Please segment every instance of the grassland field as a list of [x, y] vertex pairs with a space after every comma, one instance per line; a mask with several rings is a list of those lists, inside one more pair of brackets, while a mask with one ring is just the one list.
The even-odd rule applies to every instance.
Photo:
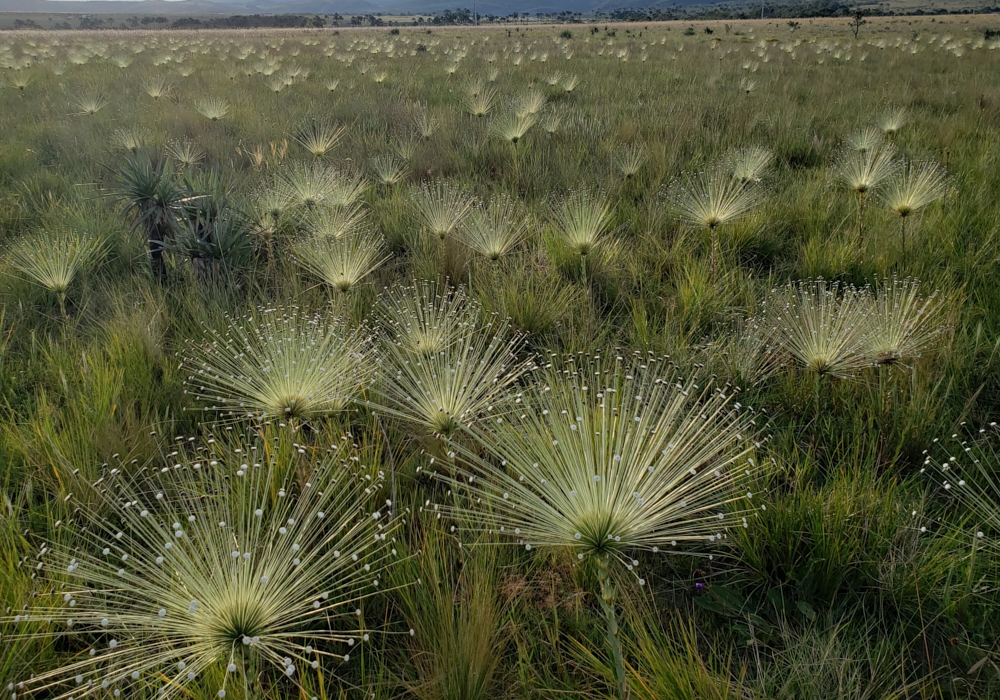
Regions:
[[305, 698], [755, 700], [994, 699], [1000, 697], [1000, 221], [1000, 18], [994, 15], [871, 18], [854, 32], [847, 19], [684, 22], [511, 27], [209, 31], [12, 31], [0, 33], [0, 686], [4, 698]]

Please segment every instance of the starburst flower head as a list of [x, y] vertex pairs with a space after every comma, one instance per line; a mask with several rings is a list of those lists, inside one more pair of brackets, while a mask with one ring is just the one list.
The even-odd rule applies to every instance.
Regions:
[[388, 259], [383, 253], [384, 240], [372, 231], [365, 229], [360, 229], [338, 236], [312, 236], [295, 246], [295, 255], [300, 264], [311, 274], [338, 292], [345, 293], [354, 289]]
[[191, 168], [199, 164], [205, 155], [205, 151], [197, 143], [190, 139], [173, 140], [167, 145], [166, 150], [167, 155], [171, 158], [182, 168]]
[[745, 181], [725, 169], [716, 168], [706, 171], [687, 175], [674, 188], [673, 202], [674, 210], [681, 220], [690, 225], [699, 228], [713, 230], [744, 215], [761, 202], [761, 195], [756, 188], [747, 186]]
[[779, 347], [786, 352], [804, 369], [819, 375], [849, 376], [870, 363], [863, 354], [861, 344], [865, 328], [866, 317], [870, 310], [870, 298], [867, 291], [819, 279], [790, 284], [784, 289], [772, 291], [770, 302], [775, 304], [769, 310]]
[[476, 207], [462, 225], [462, 239], [471, 248], [481, 255], [493, 261], [499, 260], [526, 238], [528, 225], [527, 218], [519, 209], [517, 205], [508, 195], [497, 195], [485, 206]]
[[877, 125], [885, 134], [891, 137], [896, 135], [910, 120], [904, 107], [886, 107], [879, 115], [877, 119]]
[[724, 156], [723, 161], [733, 177], [745, 183], [759, 183], [770, 166], [774, 158], [772, 150], [759, 146], [751, 146], [732, 150]]
[[916, 164], [904, 163], [889, 177], [881, 196], [887, 208], [895, 214], [903, 218], [907, 217], [931, 203], [943, 197], [946, 191], [947, 181], [944, 169], [937, 163], [931, 161]]
[[394, 154], [382, 154], [371, 159], [371, 170], [376, 181], [380, 184], [386, 187], [390, 187], [404, 180], [406, 176], [407, 170], [405, 160], [401, 157]]
[[16, 694], [38, 694], [59, 699], [154, 694], [166, 698], [186, 695], [210, 678], [220, 678], [219, 698], [225, 697], [227, 687], [243, 686], [245, 674], [259, 674], [254, 681], [297, 686], [305, 675], [325, 672], [349, 659], [350, 649], [373, 634], [354, 612], [363, 600], [383, 590], [383, 572], [396, 558], [396, 520], [376, 506], [372, 495], [381, 489], [358, 471], [348, 440], [314, 456], [294, 448], [288, 436], [269, 435], [270, 439], [234, 438], [224, 447], [213, 439], [198, 449], [182, 443], [159, 469], [119, 463], [89, 487], [97, 507], [79, 507], [62, 529], [73, 529], [74, 547], [49, 542], [41, 546], [35, 575], [45, 590], [16, 618], [14, 638], [67, 640], [88, 650], [16, 683]]
[[854, 149], [845, 150], [838, 159], [835, 168], [838, 177], [846, 188], [860, 196], [865, 196], [885, 182], [894, 172], [897, 166], [893, 159], [894, 149], [889, 145], [881, 145], [865, 151]]
[[306, 420], [344, 410], [360, 390], [368, 371], [369, 340], [362, 330], [350, 330], [341, 321], [320, 313], [291, 308], [263, 308], [238, 319], [231, 319], [225, 331], [208, 330], [202, 342], [188, 344], [183, 363], [191, 373], [185, 383], [185, 392], [206, 405], [204, 410], [235, 418], [246, 417], [264, 418], [273, 417]]
[[881, 146], [884, 140], [883, 132], [875, 126], [869, 126], [854, 132], [847, 137], [846, 143], [850, 148], [860, 152], [866, 152], [876, 149]]
[[222, 98], [215, 97], [199, 99], [195, 104], [195, 108], [197, 112], [206, 118], [212, 121], [218, 121], [226, 117], [230, 110], [230, 106], [228, 102]]
[[636, 176], [648, 158], [646, 148], [640, 141], [627, 146], [620, 146], [613, 151], [613, 161], [615, 166], [626, 179], [630, 179]]
[[439, 240], [455, 235], [461, 223], [475, 205], [473, 199], [461, 191], [458, 187], [447, 181], [440, 181], [432, 184], [426, 183], [413, 189], [412, 198], [415, 215], [418, 221], [427, 232]]
[[531, 114], [519, 115], [511, 113], [503, 116], [493, 121], [490, 129], [493, 136], [498, 139], [509, 143], [515, 145], [523, 138], [538, 121], [537, 115]]
[[[510, 330], [506, 321], [483, 311], [470, 300], [459, 298], [454, 301], [441, 298], [429, 283], [416, 286], [413, 302], [426, 305], [409, 316], [402, 316], [413, 307], [403, 294], [389, 312], [395, 318], [383, 348], [384, 356], [382, 376], [374, 387], [378, 397], [372, 404], [384, 411], [434, 434], [448, 438], [476, 421], [485, 420], [500, 411], [504, 391], [516, 383], [532, 364], [517, 357], [523, 338]], [[444, 315], [443, 309], [460, 308], [460, 313]]]
[[492, 459], [483, 459], [470, 452], [464, 454], [466, 488], [482, 501], [483, 509], [458, 507], [463, 517], [497, 537], [510, 538], [525, 547], [565, 547], [581, 558], [609, 555], [633, 570], [632, 551], [668, 551], [701, 547], [724, 540], [728, 527], [745, 527], [754, 496], [739, 485], [756, 467], [752, 455], [755, 427], [726, 387], [683, 377], [666, 360], [648, 355], [622, 356], [615, 353], [605, 357], [572, 356], [560, 363], [557, 357], [539, 384], [518, 395], [517, 413], [501, 423], [492, 422], [483, 438]]
[[865, 356], [877, 365], [890, 365], [920, 357], [921, 353], [931, 346], [944, 330], [943, 320], [944, 306], [942, 299], [936, 292], [926, 296], [920, 295], [920, 281], [912, 278], [886, 280], [877, 286], [871, 297], [869, 310], [865, 317], [861, 342]]
[[300, 129], [295, 139], [303, 148], [315, 158], [320, 158], [325, 156], [339, 144], [347, 130], [345, 126], [332, 124], [321, 120], [313, 119]]
[[571, 193], [556, 205], [553, 212], [553, 222], [568, 248], [574, 253], [585, 257], [596, 251], [604, 244], [611, 233], [611, 208], [607, 198], [602, 192], [593, 193], [585, 189]]
[[359, 201], [368, 186], [361, 175], [326, 165], [319, 161], [309, 164], [295, 163], [283, 172], [278, 184], [292, 205], [310, 211], [322, 208], [330, 209], [340, 207], [347, 207]]
[[409, 286], [401, 286], [389, 291], [382, 297], [380, 315], [395, 345], [416, 358], [432, 355], [442, 350], [475, 323], [479, 308], [469, 300], [462, 288], [451, 288], [439, 282], [421, 281]]
[[74, 279], [100, 256], [104, 249], [104, 239], [84, 233], [72, 231], [51, 231], [47, 230], [21, 239], [12, 246], [9, 253], [9, 262], [14, 269], [33, 282], [57, 295], [64, 295]]

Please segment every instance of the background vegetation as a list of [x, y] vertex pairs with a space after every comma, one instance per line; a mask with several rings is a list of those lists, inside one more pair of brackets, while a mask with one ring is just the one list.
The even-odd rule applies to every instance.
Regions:
[[[0, 676], [3, 686], [72, 661], [83, 649], [62, 639], [17, 636], [12, 616], [31, 602], [37, 549], [62, 537], [56, 523], [74, 513], [64, 499], [108, 464], [161, 464], [179, 435], [201, 444], [227, 429], [187, 387], [190, 352], [258, 306], [295, 306], [338, 316], [361, 336], [383, 333], [382, 290], [417, 279], [446, 281], [526, 335], [517, 356], [642, 351], [741, 386], [739, 401], [757, 411], [767, 440], [759, 452], [767, 508], [710, 559], [641, 555], [646, 586], [625, 575], [617, 588], [628, 693], [643, 698], [994, 698], [1000, 694], [996, 490], [997, 460], [978, 431], [997, 416], [1000, 337], [998, 43], [974, 23], [947, 20], [872, 20], [856, 40], [844, 21], [814, 25], [748, 23], [508, 30], [291, 31], [220, 33], [13, 33], [0, 38], [0, 233], [4, 256], [0, 332], [0, 599]], [[308, 420], [294, 440], [326, 445], [349, 433], [365, 464], [390, 472], [393, 497], [414, 510], [400, 537], [414, 553], [396, 574], [404, 588], [371, 601], [389, 634], [298, 689], [260, 682], [250, 695], [342, 697], [611, 697], [618, 693], [604, 638], [597, 572], [562, 550], [472, 546], [417, 506], [444, 497], [441, 485], [423, 476], [447, 460], [447, 426], [422, 426], [359, 404]], [[879, 368], [861, 365], [822, 379], [784, 353], [759, 374], [747, 321], [787, 282], [821, 278], [859, 287], [912, 276], [924, 298], [936, 292], [935, 333], [919, 352]], [[325, 171], [351, 186], [377, 250], [362, 275], [341, 286], [302, 262], [307, 215], [294, 214], [288, 182], [305, 191]], [[867, 126], [892, 147], [893, 163], [936, 161], [947, 173], [939, 198], [911, 215], [902, 247], [899, 218], [874, 191], [865, 206], [859, 242], [858, 195], [845, 187], [842, 164], [848, 139]], [[684, 213], [682, 190], [748, 145], [764, 147], [774, 158], [753, 177], [754, 207], [716, 228]], [[438, 230], [419, 203], [444, 181], [469, 204], [508, 197], [524, 226], [513, 246], [492, 257], [470, 243], [462, 226]], [[981, 498], [957, 499], [928, 464], [945, 464], [968, 433], [982, 456]], [[607, 205], [596, 246], [568, 237], [564, 209], [577, 193]], [[27, 259], [78, 262], [68, 280], [30, 271]], [[149, 240], [164, 239], [162, 271], [149, 265]]]

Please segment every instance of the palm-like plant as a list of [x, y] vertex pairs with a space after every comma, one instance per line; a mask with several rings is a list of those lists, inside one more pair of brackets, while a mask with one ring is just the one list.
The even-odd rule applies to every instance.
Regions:
[[476, 506], [461, 503], [444, 509], [494, 536], [507, 537], [528, 549], [540, 547], [565, 549], [596, 565], [619, 696], [626, 696], [626, 678], [619, 636], [612, 568], [618, 565], [638, 576], [635, 552], [683, 551], [723, 540], [729, 527], [747, 525], [747, 516], [738, 509], [752, 503], [752, 494], [740, 486], [741, 479], [756, 470], [750, 454], [754, 429], [751, 421], [733, 406], [732, 395], [724, 386], [700, 385], [695, 378], [681, 378], [667, 360], [646, 356], [622, 357], [613, 352], [603, 358], [571, 357], [547, 371], [542, 382], [517, 395], [517, 415], [491, 423], [492, 430], [476, 430], [493, 460], [483, 459], [471, 450], [463, 451], [462, 490], [469, 492]]
[[903, 254], [906, 255], [906, 224], [910, 216], [935, 201], [944, 197], [948, 185], [944, 169], [937, 163], [928, 161], [916, 164], [904, 163], [890, 175], [880, 195], [886, 207], [894, 214], [900, 217], [901, 227], [901, 245]]
[[272, 308], [259, 310], [239, 319], [230, 320], [225, 331], [208, 330], [203, 342], [189, 344], [184, 363], [193, 373], [187, 379], [185, 392], [208, 404], [204, 409], [236, 418], [247, 417], [307, 420], [344, 410], [360, 389], [367, 372], [367, 340], [362, 331], [351, 331], [336, 319], [294, 308]]
[[509, 196], [499, 195], [490, 200], [489, 205], [478, 207], [472, 211], [462, 226], [462, 237], [464, 242], [476, 252], [492, 261], [496, 261], [505, 255], [526, 238], [528, 229], [528, 220], [519, 210], [518, 206]]
[[720, 249], [718, 227], [739, 219], [760, 203], [762, 197], [757, 188], [724, 168], [717, 168], [706, 171], [688, 175], [674, 187], [673, 206], [679, 218], [689, 225], [710, 231], [711, 240], [710, 268], [713, 281], [716, 274]]
[[941, 316], [944, 311], [944, 302], [936, 292], [927, 297], [920, 295], [920, 283], [915, 278], [888, 280], [877, 286], [870, 298], [869, 307], [865, 315], [860, 339], [862, 351], [867, 358], [876, 365], [889, 365], [918, 358], [942, 332], [944, 326]]
[[163, 257], [164, 242], [170, 237], [176, 228], [178, 215], [184, 204], [194, 197], [191, 191], [180, 186], [168, 161], [164, 159], [154, 163], [148, 156], [128, 157], [117, 173], [117, 188], [110, 194], [124, 204], [124, 214], [136, 213], [136, 225], [145, 231], [149, 245], [152, 273], [161, 281], [166, 280], [166, 268]]
[[363, 600], [383, 590], [382, 573], [397, 558], [393, 545], [397, 521], [382, 513], [371, 495], [378, 487], [356, 471], [348, 441], [308, 456], [290, 444], [290, 438], [270, 435], [271, 439], [236, 439], [223, 448], [215, 440], [196, 450], [181, 446], [159, 470], [119, 464], [90, 486], [96, 507], [78, 506], [65, 528], [72, 528], [74, 546], [53, 543], [43, 548], [34, 575], [47, 586], [13, 621], [22, 631], [11, 639], [67, 641], [88, 648], [51, 669], [19, 680], [12, 695], [40, 693], [49, 697], [132, 696], [151, 693], [164, 698], [190, 694], [217, 680], [220, 699], [232, 688], [247, 693], [252, 682], [303, 684], [307, 675], [328, 673], [332, 662], [347, 662], [351, 648], [374, 634], [355, 612]]
[[446, 181], [440, 181], [434, 184], [426, 183], [414, 189], [412, 196], [415, 216], [423, 229], [440, 241], [450, 236], [455, 236], [463, 220], [473, 208], [474, 202], [456, 186]]
[[[483, 312], [470, 301], [463, 302], [466, 309], [459, 328], [452, 319], [436, 328], [426, 328], [433, 333], [421, 333], [422, 321], [440, 318], [440, 306], [435, 298], [428, 297], [429, 305], [413, 317], [397, 319], [384, 346], [384, 361], [381, 381], [374, 386], [379, 398], [373, 403], [384, 411], [448, 441], [460, 430], [475, 422], [500, 412], [502, 394], [530, 368], [530, 362], [519, 360], [517, 354], [522, 342], [521, 336], [511, 333], [507, 322]], [[414, 352], [414, 334], [419, 347], [422, 339], [425, 352]]]
[[588, 256], [602, 252], [609, 248], [613, 248], [613, 243], [607, 240], [612, 234], [610, 205], [604, 193], [594, 193], [585, 190], [572, 193], [558, 204], [553, 211], [553, 222], [563, 241], [570, 251], [580, 256], [583, 281], [587, 281], [587, 264]]
[[57, 296], [63, 317], [68, 318], [65, 305], [67, 290], [78, 274], [86, 270], [101, 254], [104, 248], [104, 239], [73, 231], [50, 231], [46, 230], [20, 240], [11, 248], [8, 258], [12, 267], [31, 281]]
[[893, 150], [891, 146], [879, 146], [864, 151], [853, 149], [845, 151], [838, 160], [836, 166], [837, 176], [845, 187], [855, 194], [857, 205], [858, 247], [859, 265], [862, 261], [864, 236], [863, 223], [864, 206], [869, 195], [894, 173], [897, 166], [893, 159]]

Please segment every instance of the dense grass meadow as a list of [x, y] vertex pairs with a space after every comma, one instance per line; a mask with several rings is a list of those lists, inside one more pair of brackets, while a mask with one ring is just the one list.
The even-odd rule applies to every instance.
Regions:
[[986, 18], [874, 19], [855, 37], [846, 20], [550, 27], [248, 32], [5, 32], [0, 37], [0, 677], [5, 698], [302, 698], [760, 700], [1000, 697], [1000, 231], [1000, 46]]

